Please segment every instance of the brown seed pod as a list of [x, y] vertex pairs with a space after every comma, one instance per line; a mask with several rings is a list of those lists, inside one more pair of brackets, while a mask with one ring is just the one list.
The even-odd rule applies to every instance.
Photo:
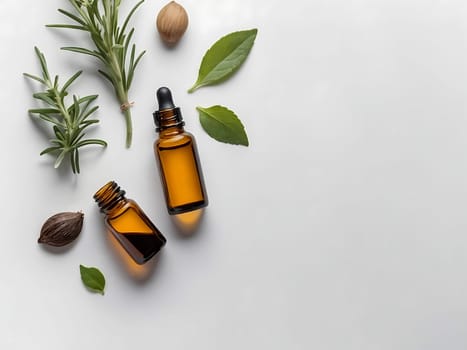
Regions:
[[157, 29], [159, 33], [162, 40], [168, 45], [172, 46], [176, 44], [181, 38], [185, 32], [188, 26], [188, 22], [189, 22], [187, 13], [184, 7], [174, 1], [171, 1], [161, 9], [157, 17], [156, 23]]
[[42, 227], [38, 241], [38, 243], [41, 243], [57, 247], [61, 247], [70, 243], [76, 239], [80, 233], [83, 225], [84, 214], [81, 212], [62, 212], [52, 216], [46, 220]]

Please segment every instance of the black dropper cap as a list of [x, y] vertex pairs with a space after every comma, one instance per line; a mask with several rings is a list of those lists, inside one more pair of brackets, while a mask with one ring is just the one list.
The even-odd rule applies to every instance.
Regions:
[[[180, 108], [174, 106], [171, 90], [166, 87], [161, 87], [157, 90], [156, 95], [158, 103], [158, 109], [153, 114], [154, 121], [156, 126], [156, 131], [160, 131], [168, 127], [177, 126], [183, 126], [184, 124]], [[164, 125], [160, 125], [162, 120], [165, 122]]]
[[162, 87], [157, 90], [156, 94], [158, 102], [159, 108], [159, 110], [171, 109], [175, 108], [171, 92], [167, 87]]

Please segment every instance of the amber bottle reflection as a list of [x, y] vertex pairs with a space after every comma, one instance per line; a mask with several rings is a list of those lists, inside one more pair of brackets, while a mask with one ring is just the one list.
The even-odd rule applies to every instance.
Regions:
[[125, 191], [120, 189], [117, 183], [110, 181], [94, 194], [94, 198], [100, 208], [100, 211], [105, 214], [105, 222], [107, 227], [128, 253], [138, 264], [143, 264], [156, 254], [167, 242], [165, 238], [141, 209], [135, 201], [125, 197]]
[[179, 214], [202, 208], [208, 205], [208, 200], [198, 154], [196, 143], [193, 135], [184, 130], [184, 124], [180, 109], [174, 106], [170, 90], [166, 86], [157, 90], [157, 97], [159, 105], [159, 109], [153, 115], [159, 137], [154, 144], [154, 150], [159, 169], [169, 214]]

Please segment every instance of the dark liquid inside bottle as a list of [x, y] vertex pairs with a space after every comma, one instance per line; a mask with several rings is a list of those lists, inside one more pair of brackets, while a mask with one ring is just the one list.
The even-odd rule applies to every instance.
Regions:
[[101, 210], [106, 216], [105, 223], [109, 230], [131, 257], [139, 264], [143, 264], [155, 255], [166, 244], [166, 239], [141, 209], [135, 201], [125, 198], [125, 192], [114, 182], [109, 182], [97, 192], [94, 196]]
[[167, 243], [165, 238], [140, 209], [134, 205], [130, 207], [121, 214], [107, 221], [112, 232], [117, 239], [137, 263], [141, 264], [147, 261], [152, 257]]
[[125, 233], [120, 235], [119, 239], [123, 246], [134, 259], [140, 264], [144, 263], [150, 259], [165, 245], [166, 241], [152, 235], [136, 233]]

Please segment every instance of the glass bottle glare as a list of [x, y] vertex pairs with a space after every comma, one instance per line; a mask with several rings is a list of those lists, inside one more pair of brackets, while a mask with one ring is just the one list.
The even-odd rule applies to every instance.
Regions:
[[159, 108], [153, 115], [159, 137], [154, 144], [154, 151], [159, 169], [168, 211], [171, 215], [183, 213], [202, 208], [208, 206], [208, 200], [196, 144], [194, 136], [184, 130], [184, 123], [180, 109], [174, 106], [171, 93], [169, 89], [165, 87], [160, 87], [157, 92], [157, 97]]
[[166, 244], [166, 239], [146, 215], [134, 200], [125, 198], [125, 191], [121, 189], [115, 181], [110, 181], [94, 194], [94, 198], [100, 208], [100, 211], [105, 214], [105, 224], [112, 234], [123, 247], [136, 263], [141, 264], [145, 263], [156, 254]]

